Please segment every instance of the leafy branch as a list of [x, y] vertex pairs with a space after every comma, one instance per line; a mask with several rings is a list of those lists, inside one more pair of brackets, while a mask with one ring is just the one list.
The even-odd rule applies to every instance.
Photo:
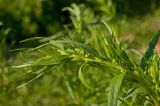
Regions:
[[[21, 69], [26, 68], [30, 70], [27, 74], [34, 74], [38, 75], [34, 79], [35, 79], [44, 73], [50, 70], [54, 67], [57, 66], [57, 67], [63, 64], [71, 63], [79, 64], [78, 76], [81, 82], [84, 87], [92, 92], [96, 91], [97, 88], [94, 83], [92, 84], [90, 80], [84, 73], [84, 71], [88, 71], [86, 67], [96, 67], [103, 70], [105, 74], [108, 74], [112, 79], [108, 82], [110, 82], [109, 86], [104, 86], [110, 91], [106, 93], [108, 96], [108, 101], [106, 98], [106, 102], [108, 102], [108, 106], [116, 106], [123, 103], [128, 104], [130, 102], [134, 105], [134, 100], [133, 95], [141, 95], [142, 90], [145, 96], [140, 96], [144, 98], [144, 102], [148, 102], [155, 105], [155, 106], [159, 106], [160, 98], [160, 91], [159, 87], [160, 83], [160, 59], [158, 55], [154, 51], [155, 46], [160, 36], [160, 32], [156, 33], [149, 45], [149, 46], [140, 63], [132, 61], [132, 57], [129, 57], [126, 52], [122, 47], [120, 42], [117, 39], [112, 29], [108, 25], [107, 23], [103, 22], [106, 27], [107, 32], [95, 31], [97, 33], [92, 33], [90, 42], [88, 44], [75, 41], [68, 37], [55, 40], [53, 39], [43, 44], [38, 47], [29, 49], [28, 52], [41, 50], [46, 52], [45, 56], [39, 58], [23, 64], [18, 66], [12, 66], [15, 68]], [[126, 98], [132, 97], [133, 98], [130, 100]], [[129, 94], [128, 91], [130, 88], [131, 92]], [[136, 87], [132, 87], [132, 85], [136, 85]], [[33, 80], [32, 80], [26, 83], [27, 84]], [[129, 81], [130, 85], [127, 85]], [[126, 95], [124, 99], [123, 95]], [[72, 69], [73, 66], [69, 67]], [[96, 29], [93, 28], [92, 31]], [[71, 92], [72, 96], [73, 98], [73, 94]]]

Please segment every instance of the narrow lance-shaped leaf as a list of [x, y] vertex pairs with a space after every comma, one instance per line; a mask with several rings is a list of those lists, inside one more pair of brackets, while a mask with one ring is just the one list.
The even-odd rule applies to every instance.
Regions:
[[39, 74], [35, 77], [27, 82], [17, 87], [17, 89], [22, 87], [28, 84], [34, 80], [42, 76], [44, 73], [41, 73]]
[[125, 72], [122, 72], [122, 73], [116, 76], [111, 80], [109, 89], [108, 102], [108, 106], [117, 106], [118, 98], [118, 93], [121, 86], [122, 81], [125, 74]]
[[[30, 83], [40, 77], [47, 72], [51, 70], [52, 66], [42, 66], [42, 67], [32, 71], [30, 69], [28, 73], [29, 75], [29, 73], [32, 74], [36, 74], [36, 76], [30, 80], [19, 86], [16, 88], [20, 88]], [[26, 74], [25, 72], [24, 75]]]
[[113, 32], [109, 25], [103, 20], [101, 20], [102, 22], [106, 27], [111, 35], [113, 35]]
[[74, 93], [70, 84], [66, 77], [65, 78], [65, 83], [70, 96], [71, 96], [72, 99], [75, 104], [76, 104], [77, 101], [76, 100]]
[[150, 43], [149, 44], [148, 48], [141, 60], [140, 67], [145, 71], [147, 67], [146, 68], [147, 65], [147, 61], [151, 58], [149, 57], [153, 56], [154, 50], [160, 36], [160, 31], [158, 31], [153, 37]]
[[87, 82], [88, 81], [84, 78], [84, 74], [83, 76], [82, 72], [87, 65], [87, 63], [86, 63], [82, 64], [82, 65], [79, 70], [78, 75], [80, 80], [85, 87], [91, 90], [94, 88]]
[[80, 48], [84, 49], [85, 51], [91, 54], [97, 55], [97, 51], [86, 44], [75, 41], [68, 40], [69, 43], [72, 44], [77, 47]]
[[131, 96], [132, 92], [133, 94], [135, 90], [136, 91], [138, 87], [134, 87], [130, 89], [121, 97], [124, 98]]
[[31, 37], [33, 38], [29, 38], [21, 41], [19, 42], [22, 43], [32, 41], [39, 40], [45, 37]]

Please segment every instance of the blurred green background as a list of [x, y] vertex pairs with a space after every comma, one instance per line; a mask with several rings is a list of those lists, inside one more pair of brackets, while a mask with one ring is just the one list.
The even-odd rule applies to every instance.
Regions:
[[[15, 88], [25, 81], [21, 77], [17, 77], [16, 71], [11, 70], [10, 66], [21, 63], [22, 60], [17, 56], [17, 52], [11, 52], [10, 50], [21, 47], [32, 47], [37, 45], [36, 43], [24, 44], [18, 42], [27, 38], [36, 37], [40, 36], [45, 37], [53, 36], [60, 32], [64, 32], [70, 30], [79, 38], [86, 39], [86, 37], [80, 35], [86, 34], [90, 26], [95, 25], [101, 25], [100, 20], [102, 19], [112, 24], [115, 29], [118, 36], [121, 41], [124, 42], [124, 48], [133, 48], [138, 50], [143, 53], [146, 47], [149, 40], [155, 32], [160, 29], [160, 0], [31, 0], [0, 0], [0, 106], [62, 106], [70, 105], [70, 97], [67, 93], [67, 89], [65, 80], [64, 75], [56, 71], [50, 72], [46, 74], [40, 78], [21, 88], [17, 89]], [[78, 85], [79, 80], [75, 78], [71, 73], [66, 73], [70, 76], [70, 83], [74, 83]], [[81, 96], [81, 92], [77, 92], [77, 98]], [[79, 85], [80, 89], [84, 89], [81, 84]], [[32, 55], [28, 54], [28, 58], [32, 58]]]

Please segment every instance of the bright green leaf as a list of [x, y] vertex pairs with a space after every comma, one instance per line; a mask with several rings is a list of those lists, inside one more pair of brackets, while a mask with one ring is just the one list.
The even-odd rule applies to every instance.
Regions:
[[118, 98], [118, 93], [121, 86], [122, 81], [125, 74], [123, 71], [122, 73], [116, 76], [111, 80], [109, 89], [108, 102], [108, 106], [117, 106]]
[[80, 80], [85, 87], [91, 90], [94, 88], [88, 83], [86, 79], [82, 73], [82, 72], [87, 65], [87, 63], [86, 63], [82, 64], [82, 65], [79, 70], [78, 75]]
[[147, 65], [148, 67], [147, 63], [151, 56], [153, 56], [155, 47], [157, 43], [160, 36], [160, 31], [156, 33], [153, 37], [150, 43], [149, 44], [148, 48], [141, 60], [141, 61], [140, 65], [143, 70], [147, 70], [145, 69], [146, 67]]

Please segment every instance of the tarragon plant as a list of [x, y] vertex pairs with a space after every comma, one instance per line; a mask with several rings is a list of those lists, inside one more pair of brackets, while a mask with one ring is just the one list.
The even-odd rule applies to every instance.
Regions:
[[[148, 106], [160, 106], [160, 58], [154, 49], [160, 35], [160, 32], [156, 33], [153, 37], [144, 55], [139, 58], [143, 58], [138, 62], [133, 59], [132, 55], [129, 56], [123, 48], [120, 43], [117, 39], [113, 30], [104, 22], [103, 22], [106, 27], [106, 31], [101, 31], [100, 28], [93, 28], [90, 30], [91, 38], [88, 42], [79, 42], [71, 38], [71, 36], [62, 37], [54, 38], [55, 39], [37, 38], [42, 42], [45, 41], [42, 45], [34, 48], [25, 49], [25, 52], [37, 52], [40, 56], [37, 58], [20, 65], [13, 67], [16, 69], [22, 70], [26, 70], [24, 75], [34, 75], [34, 78], [24, 84], [20, 85], [19, 88], [27, 84], [33, 80], [41, 76], [45, 73], [49, 71], [54, 71], [59, 68], [60, 73], [64, 73], [66, 85], [66, 89], [67, 89], [72, 101], [72, 105], [103, 106], [118, 106], [141, 106], [139, 105]], [[82, 92], [79, 99], [75, 96], [76, 94], [74, 91], [74, 84], [69, 83], [69, 79], [72, 79], [72, 77], [76, 77], [80, 80], [79, 84], [81, 84], [84, 88]], [[77, 73], [71, 76], [67, 76], [66, 72], [70, 72], [70, 74]], [[29, 41], [37, 39], [36, 37], [32, 39], [25, 40], [21, 42]], [[77, 92], [81, 92], [80, 88], [76, 88]]]

